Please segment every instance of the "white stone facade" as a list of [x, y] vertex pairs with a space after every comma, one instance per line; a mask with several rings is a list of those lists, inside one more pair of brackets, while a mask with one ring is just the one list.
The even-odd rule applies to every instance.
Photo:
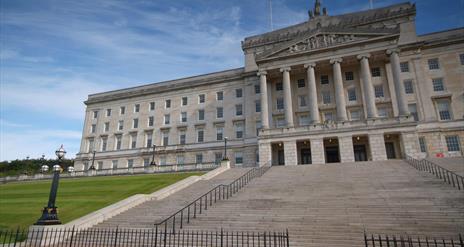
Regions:
[[224, 137], [228, 137], [227, 155], [233, 166], [273, 165], [317, 164], [329, 162], [350, 162], [366, 160], [383, 160], [391, 158], [461, 155], [464, 138], [464, 28], [417, 36], [415, 30], [415, 5], [404, 3], [383, 8], [336, 16], [329, 16], [314, 10], [307, 22], [267, 33], [246, 38], [242, 43], [245, 59], [245, 67], [221, 72], [108, 92], [89, 95], [80, 152], [76, 159], [76, 169], [88, 169], [92, 156], [92, 150], [96, 151], [94, 164], [98, 169], [147, 165], [152, 162], [152, 144], [156, 145], [155, 162], [160, 165], [180, 163], [208, 163], [218, 161], [224, 156]]

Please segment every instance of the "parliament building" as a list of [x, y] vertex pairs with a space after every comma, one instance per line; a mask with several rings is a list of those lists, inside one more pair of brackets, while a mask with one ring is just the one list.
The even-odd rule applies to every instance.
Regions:
[[224, 141], [227, 137], [227, 155], [233, 166], [278, 165], [295, 165], [394, 159], [409, 157], [463, 156], [464, 129], [464, 28], [417, 35], [415, 21], [416, 8], [414, 4], [405, 3], [358, 12], [333, 16], [317, 1], [305, 22], [270, 32], [245, 38], [241, 43], [244, 56], [244, 67], [191, 77], [89, 95], [86, 104], [85, 120], [80, 150], [76, 157], [75, 166], [77, 170], [88, 169], [95, 149], [95, 165], [97, 169], [105, 169], [148, 166], [153, 160], [159, 165], [218, 163], [224, 156]]

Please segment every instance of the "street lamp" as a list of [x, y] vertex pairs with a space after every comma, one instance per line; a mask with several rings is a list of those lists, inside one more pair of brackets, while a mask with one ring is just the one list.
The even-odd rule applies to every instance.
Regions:
[[[63, 147], [63, 144], [59, 149], [55, 151], [55, 153], [58, 159], [58, 164], [53, 166], [53, 171], [54, 173], [50, 193], [47, 207], [44, 207], [42, 211], [42, 215], [34, 225], [52, 225], [61, 224], [61, 222], [58, 218], [57, 212], [57, 208], [55, 204], [56, 199], [59, 180], [61, 170], [61, 164], [66, 152]], [[48, 170], [48, 166], [45, 170], [43, 165], [41, 171]]]
[[226, 137], [224, 137], [224, 154], [223, 161], [227, 161], [228, 160], [227, 155], [227, 142], [228, 138]]
[[155, 161], [155, 152], [156, 146], [154, 143], [153, 147], [152, 158], [152, 163], [151, 161], [150, 166], [156, 166], [157, 165]]
[[96, 150], [92, 150], [94, 151], [91, 153], [93, 153], [91, 165], [89, 168], [89, 170], [96, 170], [95, 166], [94, 165], [95, 158]]

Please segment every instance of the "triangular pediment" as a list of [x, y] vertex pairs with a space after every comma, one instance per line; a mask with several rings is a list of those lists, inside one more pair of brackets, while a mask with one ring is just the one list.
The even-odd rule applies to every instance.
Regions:
[[347, 46], [357, 43], [359, 43], [384, 37], [390, 37], [399, 33], [399, 29], [388, 29], [384, 28], [380, 29], [363, 29], [357, 28], [338, 30], [329, 30], [322, 28], [320, 28], [309, 33], [277, 45], [268, 50], [256, 55], [256, 60], [260, 61], [306, 53], [310, 53], [334, 47]]

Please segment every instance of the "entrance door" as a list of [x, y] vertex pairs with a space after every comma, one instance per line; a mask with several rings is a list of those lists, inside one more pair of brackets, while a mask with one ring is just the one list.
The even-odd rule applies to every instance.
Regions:
[[311, 156], [311, 150], [308, 148], [302, 148], [300, 152], [301, 156], [301, 160], [302, 164], [310, 164], [312, 163]]
[[329, 163], [333, 163], [340, 162], [339, 155], [338, 145], [334, 147], [327, 147], [325, 148], [326, 152], [326, 162]]
[[355, 161], [367, 161], [367, 157], [366, 146], [364, 145], [354, 145], [354, 153]]
[[283, 165], [285, 164], [284, 151], [285, 150], [278, 150], [278, 165]]
[[395, 159], [396, 157], [394, 143], [392, 142], [385, 142], [386, 153], [387, 155], [387, 159]]

